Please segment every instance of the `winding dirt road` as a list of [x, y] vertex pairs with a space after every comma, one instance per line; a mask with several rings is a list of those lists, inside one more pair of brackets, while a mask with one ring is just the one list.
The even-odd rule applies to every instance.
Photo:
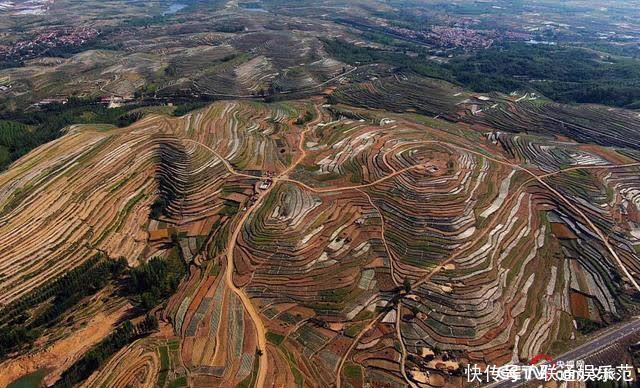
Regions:
[[[256, 309], [248, 295], [242, 289], [237, 287], [233, 280], [233, 275], [235, 271], [234, 258], [233, 257], [238, 238], [246, 222], [256, 209], [259, 209], [264, 200], [277, 185], [278, 182], [288, 180], [283, 178], [299, 164], [306, 156], [306, 151], [304, 145], [306, 134], [317, 124], [322, 120], [322, 116], [317, 104], [313, 106], [316, 112], [316, 118], [312, 121], [306, 124], [305, 129], [301, 132], [298, 144], [298, 150], [299, 154], [294, 162], [277, 176], [272, 179], [272, 182], [268, 188], [258, 194], [258, 198], [255, 202], [243, 215], [238, 222], [228, 242], [226, 253], [226, 264], [224, 277], [226, 285], [239, 297], [244, 307], [251, 318], [255, 326], [259, 352], [258, 359], [258, 369], [256, 383], [256, 387], [260, 388], [264, 387], [267, 375], [268, 357], [266, 338], [266, 329], [260, 316], [260, 312]], [[201, 146], [209, 151], [224, 164], [225, 168], [233, 175], [253, 179], [260, 179], [260, 177], [239, 172], [235, 170], [231, 163], [221, 156], [217, 151], [205, 144], [191, 139], [180, 139], [183, 141]]]
[[260, 204], [263, 200], [271, 191], [275, 185], [271, 185], [268, 189], [262, 192], [252, 207], [246, 211], [236, 227], [229, 241], [226, 256], [227, 260], [225, 274], [225, 280], [226, 284], [241, 300], [245, 309], [246, 309], [252, 320], [256, 329], [256, 334], [258, 345], [259, 353], [258, 357], [259, 363], [256, 383], [256, 387], [263, 387], [266, 377], [268, 361], [268, 353], [266, 349], [266, 331], [259, 313], [252, 303], [250, 299], [244, 291], [236, 287], [233, 281], [233, 274], [235, 271], [233, 253], [236, 245], [237, 239], [246, 221], [252, 213], [252, 210], [259, 208]]

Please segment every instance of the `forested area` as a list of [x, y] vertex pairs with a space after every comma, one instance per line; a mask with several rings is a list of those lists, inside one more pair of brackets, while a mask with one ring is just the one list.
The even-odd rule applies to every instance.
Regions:
[[0, 312], [0, 359], [24, 345], [31, 343], [45, 328], [50, 327], [59, 321], [60, 317], [86, 296], [93, 295], [104, 287], [108, 282], [118, 279], [127, 270], [127, 263], [125, 259], [114, 260], [106, 259], [101, 254], [97, 254], [78, 267], [68, 272], [64, 275], [37, 288], [19, 300], [4, 307]]
[[594, 103], [635, 109], [640, 107], [640, 61], [630, 58], [616, 58], [609, 56], [601, 56], [591, 51], [580, 48], [515, 43], [476, 52], [470, 55], [454, 58], [447, 63], [440, 64], [430, 60], [423, 56], [411, 57], [400, 51], [382, 50], [369, 47], [356, 46], [341, 40], [324, 40], [325, 47], [330, 54], [343, 61], [354, 65], [359, 64], [386, 63], [396, 67], [400, 71], [410, 72], [424, 76], [446, 80], [477, 92], [536, 92], [558, 102], [567, 103]]
[[581, 103], [597, 103], [606, 105], [635, 108], [640, 107], [640, 61], [628, 58], [614, 58], [610, 56], [601, 56], [593, 52], [579, 48], [521, 44], [509, 44], [505, 46], [479, 51], [470, 57], [457, 57], [445, 66], [451, 73], [456, 81], [472, 90], [482, 92], [497, 91], [508, 93], [515, 90], [536, 91], [555, 101], [566, 103], [574, 102]]
[[65, 104], [53, 103], [40, 110], [34, 110], [15, 112], [0, 112], [0, 170], [6, 169], [9, 164], [39, 145], [55, 139], [61, 135], [61, 129], [72, 124], [109, 124], [121, 127], [127, 126], [139, 119], [141, 115], [128, 112], [138, 106], [129, 106], [110, 109], [98, 103], [97, 99], [78, 99], [72, 98]]
[[20, 155], [25, 153], [30, 149], [34, 147], [36, 143], [35, 140], [36, 136], [30, 127], [21, 123], [13, 121], [4, 121], [0, 121], [0, 169], [4, 169], [14, 160]]
[[115, 260], [107, 258], [101, 254], [97, 254], [78, 267], [68, 272], [64, 275], [37, 288], [19, 300], [8, 305], [0, 310], [0, 359], [28, 344], [40, 336], [44, 330], [58, 323], [65, 313], [71, 310], [85, 298], [96, 294], [109, 284], [116, 286], [116, 292], [130, 299], [140, 313], [146, 313], [163, 301], [174, 292], [186, 273], [187, 269], [176, 249], [166, 258], [153, 257], [147, 262], [133, 268], [128, 267], [126, 258]]
[[175, 292], [181, 280], [186, 273], [186, 268], [184, 262], [174, 250], [164, 259], [155, 256], [147, 262], [142, 264], [130, 270], [130, 278], [128, 284], [130, 294], [139, 301], [139, 305], [143, 310], [148, 311]]
[[411, 57], [401, 52], [393, 51], [388, 51], [366, 47], [356, 46], [344, 41], [337, 39], [325, 39], [323, 42], [328, 53], [332, 56], [340, 60], [353, 65], [359, 64], [384, 63], [399, 67], [401, 70], [405, 70], [417, 73], [419, 75], [451, 81], [452, 77], [450, 71], [435, 62], [420, 58]]

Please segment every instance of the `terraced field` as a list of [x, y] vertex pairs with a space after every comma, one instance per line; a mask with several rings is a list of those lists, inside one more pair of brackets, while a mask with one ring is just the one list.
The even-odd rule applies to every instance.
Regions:
[[527, 94], [507, 96], [496, 93], [486, 95], [474, 94], [447, 82], [409, 74], [398, 73], [392, 76], [372, 77], [368, 81], [350, 84], [338, 88], [332, 96], [334, 101], [350, 105], [401, 112], [414, 112], [465, 124], [480, 132], [495, 130], [504, 132], [527, 133], [549, 136], [560, 136], [584, 143], [590, 143], [621, 148], [638, 149], [640, 128], [639, 116], [635, 111], [588, 104], [570, 105], [556, 103]]
[[45, 99], [75, 96], [87, 98], [121, 96], [132, 98], [137, 94], [155, 98], [172, 98], [189, 96], [196, 99], [203, 95], [248, 98], [319, 89], [326, 81], [338, 76], [351, 67], [328, 56], [319, 37], [342, 33], [340, 29], [312, 20], [297, 31], [285, 30], [271, 26], [276, 16], [265, 13], [257, 13], [250, 18], [243, 16], [244, 12], [236, 10], [191, 15], [183, 24], [152, 24], [140, 26], [126, 24], [117, 28], [105, 27], [106, 32], [100, 36], [102, 44], [62, 57], [45, 57], [26, 60], [23, 67], [0, 69], [0, 84], [11, 84], [11, 91], [0, 93], [0, 103], [23, 108]]
[[[606, 12], [587, 1], [516, 3], [509, 1], [408, 1], [156, 0], [152, 1], [0, 0], [0, 315], [0, 388], [33, 380], [50, 387], [468, 387], [464, 366], [529, 362], [533, 355], [575, 353], [592, 345], [599, 330], [640, 317], [640, 101], [635, 10], [623, 1], [608, 3]], [[604, 360], [613, 352], [630, 352], [622, 342], [592, 357]]]
[[[402, 112], [407, 111], [433, 116], [453, 114], [459, 109], [458, 105], [468, 102], [469, 93], [446, 82], [417, 76], [409, 74], [397, 74], [395, 75], [372, 79], [367, 82], [348, 85], [340, 88], [332, 95], [336, 100], [351, 105]], [[479, 99], [475, 105], [484, 103]]]
[[[433, 80], [426, 98], [417, 93], [409, 111], [400, 99], [395, 113], [345, 105], [359, 98], [354, 88], [337, 91], [341, 105], [325, 105], [321, 98], [271, 104], [231, 101], [220, 102], [177, 119], [151, 114], [127, 128], [71, 127], [65, 136], [26, 155], [0, 176], [0, 234], [7, 237], [0, 244], [0, 304], [15, 302], [32, 289], [102, 252], [112, 258], [124, 256], [133, 267], [153, 256], [169, 255], [168, 246], [176, 244], [190, 271], [171, 298], [156, 314], [162, 319], [160, 332], [127, 345], [86, 381], [86, 386], [294, 386], [435, 385], [459, 383], [456, 371], [466, 362], [503, 363], [563, 349], [581, 337], [579, 322], [611, 323], [635, 312], [640, 278], [640, 160], [633, 151], [576, 142], [560, 127], [556, 138], [535, 132], [513, 134], [496, 121], [503, 107], [529, 108], [502, 97], [493, 101], [460, 91], [444, 93]], [[612, 119], [605, 124], [627, 131], [631, 124], [619, 125]], [[385, 80], [370, 85], [387, 89], [395, 86]], [[445, 112], [449, 121], [430, 117]], [[585, 107], [578, 112], [605, 112]], [[375, 93], [361, 86], [358, 93]], [[541, 116], [525, 111], [530, 120]], [[398, 77], [394, 82], [412, 82]]]
[[638, 150], [640, 142], [640, 126], [637, 112], [594, 105], [571, 106], [554, 103], [540, 103], [524, 101], [518, 103], [508, 104], [495, 109], [489, 109], [481, 114], [481, 118], [472, 120], [477, 124], [482, 124], [495, 129], [514, 132], [524, 132], [559, 135], [568, 137], [584, 143], [594, 143], [606, 146], [624, 147]]

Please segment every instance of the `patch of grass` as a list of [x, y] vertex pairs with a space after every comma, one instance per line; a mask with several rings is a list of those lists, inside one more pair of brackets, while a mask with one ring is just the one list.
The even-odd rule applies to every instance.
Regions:
[[181, 104], [176, 106], [171, 115], [178, 117], [183, 116], [195, 110], [203, 108], [209, 104], [209, 102], [197, 101], [198, 102], [193, 102]]
[[603, 327], [600, 323], [593, 321], [592, 320], [580, 317], [576, 317], [575, 319], [577, 324], [577, 328], [579, 332], [585, 335], [593, 332], [598, 330]]
[[343, 370], [344, 376], [348, 378], [349, 379], [357, 380], [361, 379], [362, 375], [362, 369], [360, 366], [353, 363], [346, 363]]
[[159, 348], [159, 352], [161, 361], [161, 370], [169, 369], [170, 365], [170, 361], [169, 359], [168, 348], [165, 346]]
[[165, 385], [168, 374], [168, 370], [163, 370], [159, 372], [158, 379], [156, 383], [156, 386], [161, 388]]
[[186, 376], [181, 376], [174, 380], [169, 383], [169, 387], [171, 388], [186, 387], [188, 386]]
[[284, 340], [284, 336], [276, 333], [271, 332], [267, 332], [266, 335], [266, 340], [276, 345], [280, 345], [283, 341]]
[[373, 318], [374, 315], [372, 311], [366, 310], [361, 310], [353, 319], [354, 321], [358, 321], [367, 320]]
[[226, 201], [225, 200], [224, 205], [218, 214], [224, 216], [229, 216], [229, 217], [233, 216], [238, 213], [240, 206], [240, 204], [235, 202], [230, 201]]
[[365, 325], [364, 323], [358, 323], [353, 325], [352, 325], [348, 328], [345, 330], [344, 334], [349, 337], [353, 338], [357, 336], [363, 329]]

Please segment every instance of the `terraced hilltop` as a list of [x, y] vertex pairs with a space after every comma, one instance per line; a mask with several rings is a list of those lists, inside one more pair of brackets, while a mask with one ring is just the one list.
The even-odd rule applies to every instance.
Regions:
[[[88, 386], [272, 386], [455, 385], [465, 363], [504, 363], [564, 350], [583, 337], [584, 325], [613, 323], [635, 312], [640, 268], [640, 157], [633, 146], [615, 149], [571, 140], [571, 129], [581, 118], [559, 127], [556, 137], [508, 132], [517, 117], [552, 117], [553, 105], [530, 111], [507, 98], [495, 102], [470, 93], [438, 97], [438, 84], [427, 84], [433, 99], [398, 100], [395, 112], [339, 104], [327, 105], [322, 98], [276, 103], [223, 101], [179, 118], [150, 114], [127, 128], [72, 126], [62, 138], [35, 149], [0, 176], [0, 234], [7, 237], [0, 242], [0, 303], [6, 311], [20, 311], [20, 302], [69, 270], [87, 264], [97, 253], [113, 259], [124, 257], [133, 268], [153, 257], [179, 256], [189, 270], [168, 301], [151, 312], [160, 319], [160, 331], [126, 345], [84, 383]], [[382, 84], [336, 91], [335, 97], [344, 102], [360, 98], [354, 93], [371, 93]], [[8, 370], [25, 359], [16, 358], [0, 365]], [[53, 365], [34, 361], [33, 370]], [[446, 115], [448, 121], [423, 115]], [[584, 108], [585, 116], [601, 108]]]

